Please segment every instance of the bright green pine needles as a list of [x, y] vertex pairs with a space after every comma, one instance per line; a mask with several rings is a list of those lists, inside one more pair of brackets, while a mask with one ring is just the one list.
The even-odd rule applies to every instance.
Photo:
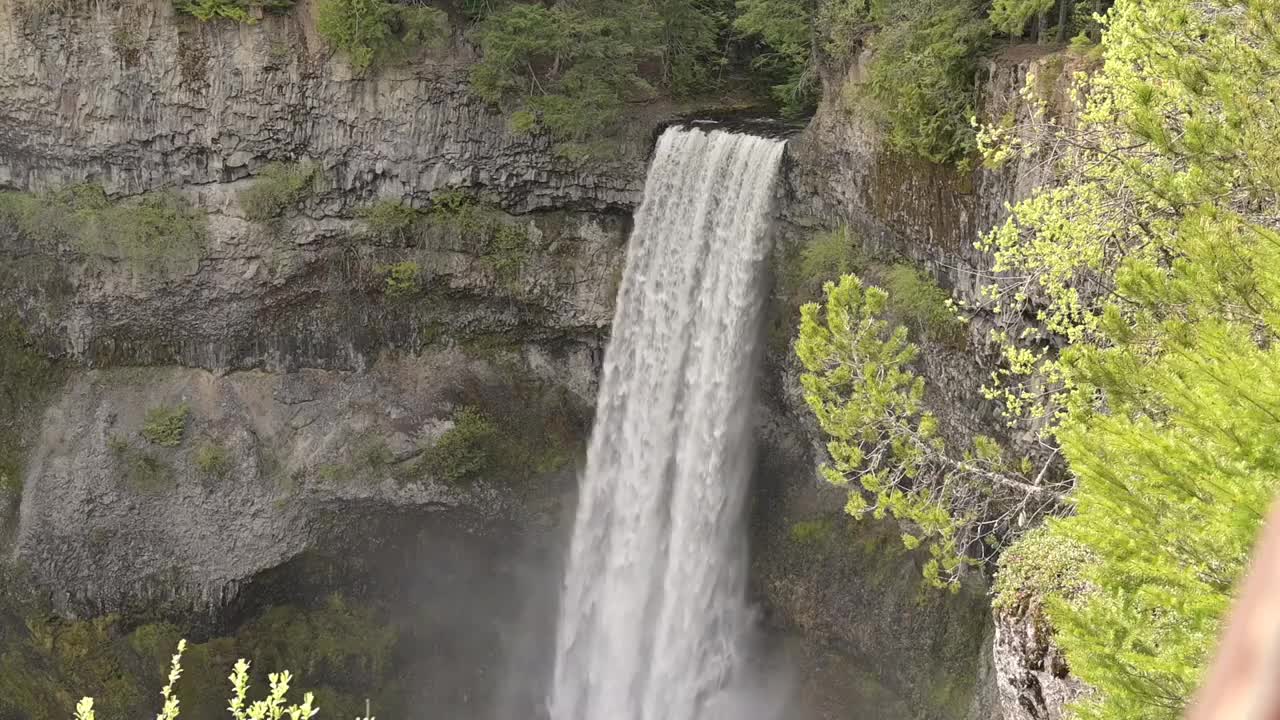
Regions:
[[1084, 577], [1095, 590], [1074, 605], [1060, 604], [1051, 615], [1074, 672], [1101, 692], [1078, 713], [1082, 718], [1171, 719], [1180, 717], [1207, 664], [1236, 583], [1242, 576], [1267, 508], [1280, 483], [1280, 386], [1258, 379], [1280, 377], [1280, 351], [1258, 348], [1250, 337], [1226, 322], [1206, 321], [1156, 359], [1136, 364], [1129, 359], [1094, 358], [1102, 372], [1135, 371], [1129, 378], [1115, 377], [1124, 393], [1141, 388], [1145, 412], [1093, 413], [1069, 420], [1058, 434], [1077, 481], [1077, 514], [1052, 527], [1055, 536], [1076, 541], [1099, 558]]
[[[1120, 0], [1107, 19], [1102, 72], [1084, 81], [1088, 97], [1075, 128], [1055, 127], [1042, 112], [1027, 128], [985, 128], [982, 141], [992, 162], [1034, 153], [1060, 131], [1071, 139], [1056, 168], [1063, 184], [1015, 206], [1010, 221], [987, 239], [1005, 281], [989, 295], [1003, 312], [1038, 311], [1042, 329], [1031, 337], [1003, 336], [1010, 364], [996, 373], [993, 391], [1013, 412], [1046, 415], [1057, 424], [1056, 434], [1077, 482], [1075, 515], [1051, 526], [1053, 536], [1077, 541], [1096, 558], [1084, 575], [1092, 589], [1072, 604], [1058, 603], [1050, 613], [1073, 671], [1097, 690], [1077, 707], [1077, 717], [1104, 720], [1176, 720], [1203, 674], [1264, 515], [1280, 483], [1280, 349], [1280, 216], [1280, 126], [1274, 122], [1280, 90], [1280, 46], [1275, 42], [1280, 6], [1275, 0], [1231, 0], [1218, 7], [1181, 0]], [[1034, 335], [1050, 334], [1070, 344], [1059, 357], [1046, 352]]]
[[805, 370], [801, 377], [805, 399], [828, 439], [830, 462], [822, 467], [823, 477], [834, 485], [849, 488], [846, 511], [853, 516], [893, 517], [908, 524], [902, 541], [910, 550], [925, 543], [931, 558], [922, 570], [928, 583], [956, 591], [962, 568], [989, 560], [1003, 539], [1014, 534], [1023, 520], [1039, 516], [1058, 502], [1057, 490], [1034, 483], [1029, 463], [1010, 464], [996, 442], [978, 436], [971, 451], [958, 454], [949, 451], [939, 433], [937, 419], [924, 407], [924, 381], [910, 369], [918, 349], [907, 340], [907, 328], [884, 320], [889, 297], [885, 290], [864, 286], [856, 276], [848, 275], [825, 286], [825, 304], [810, 303], [801, 308], [801, 322], [795, 350]]

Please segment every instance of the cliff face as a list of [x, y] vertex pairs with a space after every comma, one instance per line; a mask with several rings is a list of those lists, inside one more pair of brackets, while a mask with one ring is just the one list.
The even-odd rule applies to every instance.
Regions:
[[[8, 241], [7, 288], [55, 337], [45, 339], [82, 360], [111, 364], [172, 362], [208, 368], [279, 366], [355, 367], [386, 344], [416, 348], [415, 330], [436, 321], [496, 332], [531, 323], [545, 335], [570, 336], [597, 344], [610, 316], [612, 283], [627, 230], [629, 208], [639, 199], [649, 131], [617, 144], [617, 160], [584, 164], [558, 158], [546, 140], [509, 134], [504, 117], [467, 95], [465, 50], [457, 50], [365, 78], [354, 78], [342, 60], [325, 55], [313, 33], [306, 5], [287, 17], [268, 17], [253, 26], [176, 17], [167, 2], [97, 3], [89, 13], [32, 15], [9, 2], [0, 15], [0, 90], [7, 102], [0, 116], [0, 186], [37, 191], [90, 180], [120, 197], [172, 187], [210, 213], [210, 240], [201, 254], [161, 277], [131, 271], [113, 258], [96, 263], [67, 247], [22, 247]], [[504, 288], [460, 232], [439, 234], [402, 255], [351, 236], [353, 212], [379, 198], [418, 204], [445, 187], [471, 189], [529, 224], [528, 266]], [[469, 300], [465, 319], [452, 312], [440, 320], [418, 310], [375, 308], [351, 299], [369, 289], [373, 265], [409, 259], [429, 269], [431, 289]], [[268, 160], [310, 163], [319, 173], [309, 195], [285, 221], [268, 227], [246, 221], [235, 197]]]
[[[835, 642], [852, 655], [874, 662], [895, 658], [880, 674], [921, 717], [1001, 717], [1011, 720], [1058, 718], [1081, 690], [1054, 647], [1051, 630], [1022, 613], [991, 616], [980, 580], [953, 597], [917, 594], [920, 559], [900, 551], [893, 528], [859, 530], [839, 515], [844, 493], [821, 487], [811, 473], [786, 469], [811, 467], [822, 457], [820, 438], [796, 389], [794, 360], [786, 356], [774, 360], [780, 380], [773, 390], [782, 420], [773, 423], [774, 477], [784, 477], [774, 508], [790, 519], [763, 531], [760, 580], [778, 621]], [[789, 145], [785, 200], [780, 213], [783, 245], [804, 243], [816, 230], [846, 226], [871, 258], [909, 261], [927, 271], [960, 301], [981, 308], [981, 289], [992, 278], [992, 257], [973, 244], [1007, 216], [1007, 207], [1052, 180], [1041, 155], [1018, 159], [999, 169], [981, 167], [963, 171], [902, 156], [885, 147], [873, 125], [857, 109], [856, 93], [867, 57], [845, 68], [826, 71], [824, 100], [810, 126]], [[993, 404], [984, 400], [980, 390], [998, 359], [998, 349], [987, 340], [991, 328], [1011, 321], [979, 312], [969, 324], [969, 341], [965, 349], [927, 346], [918, 361], [927, 384], [926, 399], [948, 438], [969, 438], [978, 433], [1026, 444], [1026, 434], [1009, 435]], [[1047, 47], [1010, 48], [985, 61], [979, 83], [978, 114], [983, 121], [1026, 120], [1032, 109], [1021, 95], [1031, 76], [1033, 93], [1055, 113], [1068, 106], [1071, 77], [1080, 62]]]
[[[498, 627], [547, 627], [554, 608], [554, 551], [572, 500], [573, 462], [587, 431], [594, 386], [630, 225], [659, 111], [642, 110], [605, 158], [568, 159], [543, 138], [510, 133], [505, 117], [468, 95], [466, 43], [358, 78], [315, 37], [309, 4], [250, 26], [177, 17], [167, 1], [109, 1], [65, 14], [33, 14], [12, 0], [0, 4], [0, 187], [31, 192], [91, 181], [119, 199], [171, 189], [208, 215], [208, 237], [198, 249], [164, 251], [150, 264], [0, 222], [0, 308], [13, 310], [41, 347], [66, 360], [65, 384], [30, 433], [20, 508], [0, 531], [65, 613], [113, 612], [203, 617], [214, 625], [294, 581], [293, 569], [315, 554], [330, 558], [340, 579], [391, 554], [410, 566], [415, 590], [447, 609], [424, 633], [468, 648], [474, 630], [454, 626], [469, 604], [449, 582], [495, 597], [534, 599], [493, 610]], [[980, 586], [953, 597], [922, 594], [918, 558], [898, 553], [891, 529], [850, 526], [837, 491], [823, 487], [812, 473], [820, 440], [796, 401], [793, 368], [778, 356], [765, 372], [754, 540], [756, 585], [772, 625], [795, 632], [804, 701], [816, 718], [846, 717], [857, 708], [877, 708], [880, 717], [994, 717], [995, 668], [1009, 678], [1029, 663], [1015, 647], [991, 662], [991, 622]], [[963, 174], [893, 156], [831, 91], [825, 105], [788, 151], [781, 243], [801, 242], [814, 228], [850, 225], [874, 252], [910, 257], [970, 299], [989, 265], [971, 242], [1039, 178], [1033, 165]], [[433, 194], [460, 188], [472, 193], [492, 220], [519, 230], [517, 246], [494, 251], [465, 226], [425, 220], [407, 237], [372, 233], [359, 212], [381, 198], [422, 207]], [[521, 472], [489, 468], [461, 482], [444, 451], [469, 409], [478, 409], [518, 442]], [[977, 359], [953, 353], [930, 355], [927, 371], [954, 429], [990, 423], [990, 411], [976, 402]], [[310, 164], [316, 177], [280, 220], [251, 222], [239, 199], [270, 161]], [[984, 92], [984, 114], [997, 117], [1013, 105], [1034, 57], [993, 60]], [[148, 439], [149, 411], [184, 412], [180, 441], [171, 446]], [[456, 567], [498, 568], [527, 563], [545, 573], [513, 573], [481, 588]], [[400, 263], [420, 269], [408, 294], [388, 293], [388, 269]], [[488, 627], [477, 664], [491, 663], [506, 638]], [[537, 672], [520, 688], [500, 702], [536, 703]], [[457, 697], [490, 692], [474, 677], [457, 688]], [[543, 429], [554, 430], [554, 448], [536, 442]]]
[[[227, 632], [267, 604], [312, 600], [335, 589], [410, 608], [412, 636], [429, 638], [469, 673], [414, 654], [444, 684], [422, 699], [448, 712], [518, 714], [538, 703], [541, 672], [512, 673], [495, 688], [500, 663], [532, 662], [554, 612], [555, 556], [583, 442], [634, 203], [639, 199], [652, 124], [617, 142], [609, 160], [567, 161], [546, 140], [510, 134], [504, 117], [468, 96], [463, 46], [361, 79], [318, 45], [307, 5], [250, 26], [177, 17], [168, 2], [107, 3], [36, 17], [9, 1], [0, 9], [0, 188], [36, 192], [91, 181], [125, 204], [148, 192], [170, 190], [207, 216], [208, 232], [197, 248], [160, 244], [143, 260], [0, 220], [0, 311], [17, 316], [37, 345], [64, 360], [63, 386], [23, 435], [25, 463], [20, 502], [0, 515], [0, 537], [62, 612], [76, 618], [115, 612], [136, 620], [168, 618], [201, 632]], [[506, 243], [490, 242], [468, 222], [422, 217], [412, 232], [391, 237], [370, 231], [358, 213], [380, 199], [421, 207], [432, 193], [467, 191], [477, 222], [502, 229]], [[239, 198], [270, 160], [315, 169], [313, 178], [282, 219], [249, 221]], [[152, 413], [180, 413], [177, 438], [151, 439]], [[413, 267], [412, 287], [389, 289], [390, 267]]]
[[0, 87], [7, 104], [0, 121], [0, 184], [36, 189], [87, 179], [103, 184], [110, 193], [133, 194], [159, 187], [224, 185], [248, 176], [263, 160], [309, 158], [326, 168], [333, 191], [328, 201], [310, 212], [316, 220], [374, 196], [420, 197], [442, 186], [479, 186], [498, 194], [509, 209], [524, 211], [549, 208], [626, 209], [636, 202], [642, 187], [649, 128], [619, 144], [617, 161], [586, 165], [555, 156], [548, 140], [510, 134], [505, 118], [469, 95], [466, 84], [469, 54], [457, 46], [413, 64], [387, 68], [367, 78], [355, 77], [342, 59], [333, 57], [315, 34], [310, 4], [302, 3], [286, 17], [269, 16], [252, 25], [177, 17], [168, 3], [109, 0], [68, 15], [23, 10], [35, 5], [6, 0], [0, 23]]

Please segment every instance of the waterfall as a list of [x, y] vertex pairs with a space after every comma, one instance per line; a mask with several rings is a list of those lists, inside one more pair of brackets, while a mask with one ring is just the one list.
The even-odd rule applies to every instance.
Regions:
[[633, 232], [599, 393], [597, 413], [580, 494], [561, 607], [550, 709], [553, 720], [707, 720], [731, 714], [722, 709], [724, 690], [735, 674], [739, 644], [746, 628], [746, 540], [742, 519], [751, 455], [749, 418], [762, 296], [762, 272], [768, 248], [768, 212], [784, 142], [715, 130], [670, 128], [659, 138]]

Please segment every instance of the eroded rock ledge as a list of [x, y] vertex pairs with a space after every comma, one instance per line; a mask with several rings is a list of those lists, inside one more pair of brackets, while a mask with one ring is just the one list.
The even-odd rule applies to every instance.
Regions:
[[0, 1], [0, 90], [6, 101], [0, 112], [0, 186], [43, 189], [86, 180], [102, 183], [111, 194], [134, 194], [158, 188], [228, 183], [248, 175], [268, 159], [308, 159], [323, 166], [332, 187], [331, 204], [313, 210], [319, 217], [375, 196], [422, 198], [439, 187], [481, 187], [496, 194], [514, 212], [550, 208], [626, 211], [639, 200], [651, 126], [633, 125], [634, 135], [613, 143], [614, 159], [572, 160], [558, 156], [548, 138], [510, 133], [506, 118], [469, 94], [466, 79], [470, 53], [462, 43], [413, 63], [357, 78], [343, 60], [326, 50], [314, 31], [310, 3], [302, 2], [286, 17], [269, 16], [253, 25], [176, 16], [170, 3], [153, 0], [108, 0], [68, 16], [50, 13], [36, 17], [21, 9], [17, 0]]

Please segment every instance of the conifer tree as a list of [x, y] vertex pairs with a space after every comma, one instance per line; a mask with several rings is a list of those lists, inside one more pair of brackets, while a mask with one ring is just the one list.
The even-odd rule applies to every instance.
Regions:
[[1080, 542], [1096, 560], [1081, 569], [1089, 591], [1056, 602], [1049, 612], [1073, 671], [1097, 690], [1076, 709], [1079, 718], [1172, 719], [1180, 716], [1202, 674], [1279, 477], [1280, 353], [1274, 345], [1280, 329], [1280, 157], [1280, 42], [1280, 4], [1272, 0], [1234, 0], [1209, 6], [1181, 0], [1121, 0], [1110, 13], [1103, 42], [1105, 65], [1094, 78], [1080, 80], [1084, 106], [1078, 125], [1055, 127], [1042, 112], [1038, 129], [987, 129], [982, 137], [995, 161], [1056, 141], [1067, 149], [1058, 167], [1063, 183], [1014, 207], [1011, 219], [988, 239], [1007, 281], [991, 293], [998, 307], [1039, 313], [1043, 331], [1069, 344], [1059, 357], [1037, 346], [1009, 343], [1009, 365], [997, 372], [998, 390], [1014, 412], [1037, 412], [1055, 418], [1056, 433], [1077, 482], [1074, 516], [1051, 524], [1051, 534]]

